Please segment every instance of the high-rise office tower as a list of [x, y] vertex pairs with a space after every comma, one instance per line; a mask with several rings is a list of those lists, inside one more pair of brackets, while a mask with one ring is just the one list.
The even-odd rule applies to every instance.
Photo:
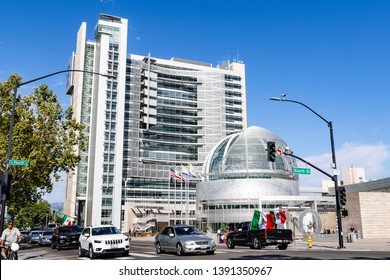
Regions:
[[86, 151], [79, 151], [81, 160], [76, 172], [68, 174], [64, 212], [77, 217], [78, 224], [111, 224], [127, 229], [137, 223], [147, 222], [149, 217], [157, 222], [174, 223], [194, 223], [196, 183], [201, 180], [201, 173], [194, 174], [196, 170], [200, 171], [207, 154], [216, 143], [227, 135], [245, 129], [247, 125], [246, 109], [245, 66], [242, 62], [228, 62], [214, 68], [211, 64], [175, 58], [169, 60], [156, 58], [149, 55], [127, 55], [127, 19], [101, 14], [95, 30], [95, 42], [86, 41], [86, 23], [82, 24], [78, 33], [76, 52], [71, 58], [70, 68], [112, 74], [116, 78], [108, 78], [88, 73], [73, 73], [69, 78], [69, 90], [76, 119], [85, 125], [85, 132], [88, 138]]

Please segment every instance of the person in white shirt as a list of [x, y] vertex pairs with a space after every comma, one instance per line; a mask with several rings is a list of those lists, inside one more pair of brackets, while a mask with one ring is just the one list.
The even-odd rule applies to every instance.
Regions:
[[[11, 246], [12, 243], [20, 242], [22, 239], [22, 237], [19, 230], [17, 228], [13, 228], [13, 224], [12, 221], [8, 221], [8, 226], [2, 233], [0, 241], [0, 246], [4, 246], [4, 255], [7, 256], [8, 256], [8, 246]], [[18, 257], [16, 253], [16, 255], [16, 260]]]

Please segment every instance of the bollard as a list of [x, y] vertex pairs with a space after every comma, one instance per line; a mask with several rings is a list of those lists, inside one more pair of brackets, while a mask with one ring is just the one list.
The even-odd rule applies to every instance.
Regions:
[[309, 248], [312, 248], [312, 237], [309, 235], [307, 239], [308, 244]]

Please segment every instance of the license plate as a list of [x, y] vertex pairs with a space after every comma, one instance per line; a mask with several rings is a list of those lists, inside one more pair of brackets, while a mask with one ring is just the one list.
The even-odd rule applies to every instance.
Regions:
[[73, 244], [77, 243], [77, 241], [71, 241], [72, 245]]
[[118, 248], [118, 244], [113, 244], [112, 243], [111, 248]]

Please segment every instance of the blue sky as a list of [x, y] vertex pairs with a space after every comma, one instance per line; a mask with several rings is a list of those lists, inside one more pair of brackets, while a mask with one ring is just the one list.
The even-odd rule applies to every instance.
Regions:
[[[367, 179], [378, 179], [390, 176], [390, 1], [328, 0], [307, 1], [269, 0], [213, 1], [209, 0], [187, 1], [54, 0], [50, 1], [12, 0], [0, 0], [0, 80], [5, 81], [14, 71], [22, 76], [25, 81], [67, 68], [67, 64], [71, 54], [75, 49], [77, 31], [83, 21], [87, 22], [88, 39], [93, 40], [93, 30], [100, 12], [129, 19], [128, 53], [146, 55], [150, 52], [152, 56], [168, 59], [176, 57], [211, 63], [215, 66], [225, 60], [242, 60], [246, 66], [248, 124], [267, 128], [283, 139], [297, 155], [331, 173], [331, 151], [329, 129], [326, 123], [305, 108], [296, 104], [270, 101], [269, 97], [287, 93], [286, 98], [303, 102], [333, 124], [338, 169], [351, 165], [365, 168]], [[65, 94], [66, 75], [58, 75], [39, 82], [48, 84], [59, 96], [64, 106], [69, 106], [69, 98]], [[313, 169], [312, 175], [300, 175], [302, 187], [320, 187], [320, 179], [328, 179]], [[55, 191], [46, 198], [52, 202], [63, 201], [63, 183], [55, 185]], [[29, 94], [36, 83], [21, 88], [19, 93]]]

